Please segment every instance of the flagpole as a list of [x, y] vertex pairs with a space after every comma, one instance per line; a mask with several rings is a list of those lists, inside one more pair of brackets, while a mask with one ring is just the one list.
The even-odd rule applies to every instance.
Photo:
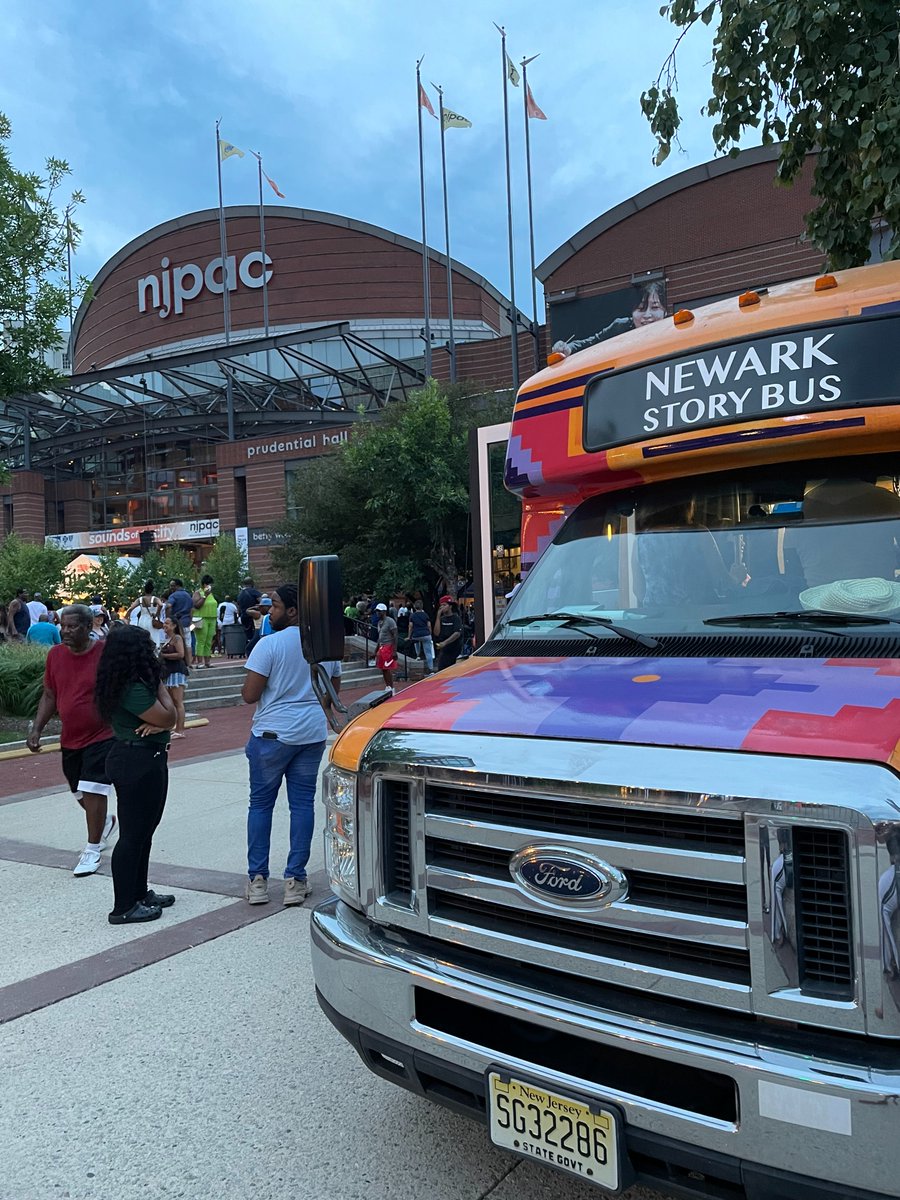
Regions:
[[262, 275], [263, 313], [265, 336], [268, 337], [270, 332], [269, 319], [268, 292], [267, 284], [268, 280], [268, 272], [266, 268], [266, 251], [264, 213], [263, 180], [262, 158], [260, 153], [254, 152], [258, 165], [259, 222], [260, 226], [260, 250], [262, 257], [262, 263], [263, 271]]
[[530, 58], [522, 58], [523, 105], [525, 128], [525, 141], [528, 219], [529, 231], [531, 285], [532, 299], [532, 329], [535, 371], [539, 370], [539, 327], [537, 313], [537, 300], [532, 181], [528, 103], [527, 66], [540, 55], [535, 55]]
[[512, 325], [511, 350], [513, 390], [518, 391], [519, 383], [518, 338], [518, 316], [515, 293], [515, 278], [511, 179], [508, 98], [508, 72], [505, 28], [494, 24], [501, 36], [501, 62], [503, 86], [503, 99], [507, 209], [510, 294]]
[[446, 270], [448, 305], [450, 372], [450, 383], [456, 383], [456, 352], [454, 334], [453, 301], [451, 258], [448, 195], [445, 144], [443, 89], [434, 84], [439, 96], [439, 101], [441, 144], [441, 152], [445, 237]]
[[[216, 120], [216, 151], [219, 211], [220, 251], [222, 268], [222, 285], [225, 346], [230, 345], [230, 303], [228, 290], [227, 245], [225, 222], [221, 165], [222, 161], [220, 141], [220, 119]], [[230, 370], [225, 369], [226, 414], [227, 418], [227, 440], [232, 443], [235, 439], [235, 420], [232, 378]]]
[[216, 120], [216, 150], [219, 214], [220, 250], [222, 264], [223, 304], [224, 333], [226, 345], [230, 344], [231, 336], [230, 313], [230, 300], [228, 290], [227, 251], [227, 241], [224, 210], [222, 172], [221, 167], [222, 163], [220, 141], [220, 119]]
[[422, 88], [420, 70], [424, 56], [417, 61], [416, 68], [418, 127], [418, 141], [420, 176], [420, 202], [421, 210], [424, 319], [425, 353], [425, 369], [426, 379], [432, 376], [430, 273], [427, 240], [426, 217], [426, 202], [424, 160], [423, 125], [421, 97]]
[[69, 328], [69, 335], [66, 355], [69, 372], [73, 372], [72, 350], [73, 346], [73, 289], [72, 266], [72, 243], [71, 206], [65, 209], [67, 257], [67, 293]]

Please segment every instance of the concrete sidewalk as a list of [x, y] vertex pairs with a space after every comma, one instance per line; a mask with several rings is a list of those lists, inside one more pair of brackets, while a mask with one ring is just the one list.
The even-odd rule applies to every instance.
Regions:
[[[7, 801], [0, 811], [0, 890], [4, 899], [0, 991], [0, 1200], [261, 1200], [295, 1194], [317, 1200], [596, 1200], [603, 1193], [492, 1148], [482, 1128], [371, 1076], [317, 1008], [309, 963], [308, 908], [284, 909], [274, 886], [272, 903], [251, 908], [243, 900], [247, 770], [242, 751], [172, 765], [168, 807], [154, 843], [150, 885], [176, 892], [177, 902], [160, 920], [143, 926], [111, 927], [105, 919], [113, 901], [106, 853], [101, 874], [78, 880], [70, 872], [84, 839], [83, 813], [66, 791]], [[275, 809], [272, 879], [281, 874], [287, 850], [287, 806], [283, 795]], [[326, 895], [319, 821], [310, 866], [314, 903]]]

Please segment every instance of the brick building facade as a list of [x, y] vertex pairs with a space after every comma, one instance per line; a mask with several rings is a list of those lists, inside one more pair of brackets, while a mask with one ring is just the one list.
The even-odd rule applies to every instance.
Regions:
[[[824, 258], [803, 236], [805, 215], [813, 203], [811, 162], [793, 188], [775, 187], [776, 148], [761, 148], [699, 166], [664, 180], [599, 216], [543, 261], [536, 271], [544, 287], [550, 329], [518, 332], [521, 379], [542, 366], [556, 334], [556, 316], [582, 302], [602, 303], [646, 276], [663, 281], [669, 310], [820, 271]], [[266, 583], [271, 582], [269, 555], [277, 523], [285, 516], [288, 482], [309, 458], [335, 450], [349, 436], [355, 413], [279, 414], [275, 408], [263, 434], [229, 441], [214, 429], [171, 446], [144, 417], [143, 438], [132, 431], [115, 489], [101, 475], [120, 468], [107, 448], [91, 476], [77, 456], [48, 469], [15, 470], [10, 486], [1, 489], [5, 528], [37, 541], [46, 535], [87, 536], [119, 546], [136, 544], [142, 523], [186, 542], [200, 558], [215, 530], [246, 536], [251, 568]], [[406, 237], [334, 215], [279, 207], [267, 218], [265, 262], [260, 251], [258, 213], [254, 207], [228, 210], [228, 253], [234, 257], [231, 320], [234, 339], [259, 335], [262, 331], [262, 273], [269, 270], [267, 297], [271, 332], [340, 322], [387, 348], [394, 361], [422, 362], [422, 276], [420, 247]], [[101, 269], [75, 323], [73, 358], [76, 373], [138, 360], [150, 374], [155, 356], [222, 343], [222, 275], [216, 214], [204, 211], [171, 221], [130, 242]], [[469, 268], [453, 263], [458, 378], [496, 389], [511, 384], [509, 302]], [[449, 358], [440, 345], [447, 319], [446, 260], [431, 251], [431, 302], [435, 333], [433, 374], [442, 381], [449, 378]], [[123, 417], [142, 411], [139, 404], [123, 405]]]

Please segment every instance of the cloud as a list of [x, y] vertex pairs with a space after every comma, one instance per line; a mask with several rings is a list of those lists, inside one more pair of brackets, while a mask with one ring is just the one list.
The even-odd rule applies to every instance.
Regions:
[[[49, 153], [68, 157], [87, 196], [79, 269], [92, 274], [121, 244], [156, 223], [216, 203], [214, 123], [221, 116], [224, 135], [246, 149], [260, 149], [290, 204], [346, 214], [418, 239], [420, 234], [415, 61], [424, 53], [423, 82], [443, 84], [447, 104], [473, 120], [472, 130], [449, 130], [446, 138], [454, 255], [505, 291], [508, 285], [500, 43], [491, 18], [507, 24], [509, 52], [514, 59], [540, 52], [528, 73], [536, 98], [550, 120], [530, 123], [534, 172], [535, 234], [538, 261], [604, 211], [663, 177], [713, 156], [708, 122], [697, 114], [708, 92], [711, 31], [695, 30], [679, 50], [684, 154], [674, 154], [661, 171], [650, 165], [654, 141], [639, 108], [639, 93], [654, 79], [674, 40], [674, 28], [658, 15], [658, 0], [560, 0], [551, 8], [497, 0], [490, 15], [478, 0], [427, 9], [413, 0], [329, 0], [328, 5], [275, 0], [253, 5], [204, 0], [179, 5], [153, 0], [138, 6], [103, 0], [76, 9], [43, 10], [37, 18], [16, 0], [10, 4], [0, 54], [0, 105], [15, 123], [14, 161], [31, 167]], [[519, 294], [529, 290], [522, 92], [510, 87], [510, 132]], [[443, 247], [438, 126], [425, 116], [430, 241]], [[256, 177], [249, 160], [228, 163], [226, 198], [228, 203], [255, 203]]]

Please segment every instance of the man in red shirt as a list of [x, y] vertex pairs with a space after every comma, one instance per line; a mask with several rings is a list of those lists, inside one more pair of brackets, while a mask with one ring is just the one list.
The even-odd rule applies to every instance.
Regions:
[[114, 741], [112, 730], [100, 718], [94, 702], [94, 694], [98, 662], [103, 650], [103, 642], [90, 640], [94, 617], [88, 606], [78, 604], [63, 608], [60, 618], [61, 644], [51, 649], [46, 660], [43, 691], [27, 742], [28, 750], [39, 752], [42, 732], [47, 722], [58, 712], [61, 722], [62, 769], [71, 790], [84, 810], [87, 824], [87, 843], [72, 873], [78, 877], [93, 874], [99, 868], [101, 852], [106, 848], [116, 826], [116, 816], [107, 815], [108, 799], [113, 789], [106, 772], [106, 755]]

